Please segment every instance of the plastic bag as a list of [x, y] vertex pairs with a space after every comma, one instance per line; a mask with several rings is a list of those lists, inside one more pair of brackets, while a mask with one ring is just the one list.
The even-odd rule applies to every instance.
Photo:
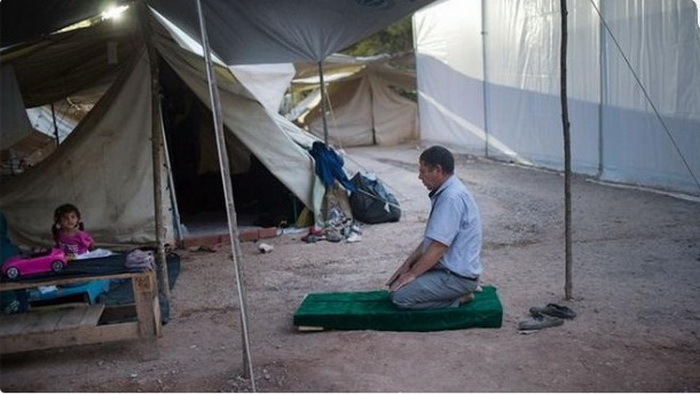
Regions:
[[374, 174], [362, 174], [358, 171], [350, 181], [357, 187], [358, 191], [351, 194], [349, 198], [353, 216], [356, 220], [365, 223], [372, 224], [399, 221], [401, 214], [401, 210], [398, 202], [396, 198], [384, 188], [382, 184]]

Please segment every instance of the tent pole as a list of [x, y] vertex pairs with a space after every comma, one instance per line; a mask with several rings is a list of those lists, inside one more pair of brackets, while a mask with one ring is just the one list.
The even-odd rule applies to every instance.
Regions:
[[562, 30], [560, 65], [562, 118], [564, 139], [565, 184], [565, 292], [565, 297], [568, 301], [572, 299], [572, 248], [571, 219], [572, 214], [571, 199], [571, 157], [570, 126], [568, 114], [567, 93], [567, 71], [566, 67], [567, 53], [567, 13], [567, 0], [560, 0], [561, 10], [561, 32]]
[[325, 102], [326, 97], [324, 77], [323, 70], [322, 61], [318, 61], [318, 69], [320, 81], [321, 97], [321, 102], [322, 120], [324, 135], [324, 142], [327, 147], [328, 145], [328, 131], [326, 113], [326, 100]]
[[488, 67], [487, 56], [488, 52], [487, 41], [488, 36], [486, 23], [487, 17], [486, 5], [487, 1], [483, 0], [481, 2], [481, 19], [482, 29], [481, 34], [482, 56], [483, 81], [482, 86], [484, 130], [485, 143], [484, 148], [484, 156], [489, 158], [489, 147], [490, 143], [489, 128], [489, 96], [488, 73], [487, 65]]
[[53, 122], [54, 128], [54, 134], [56, 142], [56, 146], [58, 146], [60, 143], [59, 134], [57, 126], [55, 111], [54, 107], [54, 103], [51, 103], [51, 109]]
[[214, 71], [201, 3], [201, 1], [197, 0], [197, 7], [204, 55], [206, 63], [206, 70], [213, 116], [218, 154], [220, 169], [224, 191], [228, 221], [230, 242], [232, 249], [232, 260], [236, 273], [237, 285], [240, 308], [240, 317], [241, 321], [244, 352], [243, 356], [244, 376], [250, 379], [252, 391], [256, 392], [256, 386], [250, 352], [248, 329], [247, 309], [240, 261], [242, 254], [240, 248], [237, 220], [231, 180], [229, 163], [221, 114], [221, 105]]
[[370, 92], [370, 96], [371, 120], [370, 118], [371, 123], [372, 135], [372, 145], [377, 145], [376, 132], [375, 114], [374, 103], [374, 88], [372, 85], [372, 79], [370, 75], [367, 79], [367, 82], [369, 86]]
[[163, 160], [162, 156], [163, 142], [160, 122], [159, 73], [157, 55], [150, 38], [151, 34], [149, 25], [148, 8], [146, 1], [142, 0], [140, 4], [140, 20], [142, 37], [148, 51], [149, 65], [151, 72], [151, 130], [154, 188], [155, 221], [157, 252], [157, 258], [160, 269], [160, 290], [167, 300], [170, 300], [170, 290], [164, 246], [165, 230], [163, 218], [162, 192], [163, 184], [162, 174]]
[[[603, 135], [604, 115], [604, 110], [607, 104], [607, 69], [606, 65], [607, 61], [607, 46], [606, 33], [602, 17], [599, 17], [599, 71], [600, 75], [599, 82], [598, 126], [598, 167], [596, 177], [601, 180], [605, 166], [605, 148]], [[602, 13], [604, 4], [602, 0], [599, 2], [600, 16]]]
[[172, 173], [172, 167], [168, 149], [168, 145], [164, 125], [162, 113], [162, 107], [159, 106], [159, 117], [161, 128], [161, 133], [163, 141], [163, 150], [168, 179], [168, 187], [173, 209], [173, 214], [175, 221], [174, 225], [176, 234], [176, 240], [180, 242], [184, 239], [183, 238], [181, 222], [177, 200], [174, 181]]

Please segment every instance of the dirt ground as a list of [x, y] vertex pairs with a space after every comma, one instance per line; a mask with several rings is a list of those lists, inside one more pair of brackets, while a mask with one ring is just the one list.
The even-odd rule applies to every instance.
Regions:
[[[306, 292], [363, 291], [382, 289], [384, 282], [420, 238], [429, 208], [427, 192], [417, 178], [417, 147], [359, 148], [346, 150], [348, 167], [375, 171], [400, 201], [403, 212], [400, 222], [365, 226], [359, 243], [301, 242], [301, 234], [289, 234], [266, 240], [275, 250], [261, 255], [253, 243], [242, 243], [250, 349], [257, 391], [270, 392], [611, 392], [700, 392], [700, 202], [637, 189], [613, 187], [575, 176], [572, 183], [573, 217], [573, 301], [564, 300], [563, 176], [554, 172], [531, 169], [458, 155], [456, 173], [474, 193], [484, 219], [484, 283], [497, 287], [505, 311], [501, 329], [471, 329], [425, 333], [365, 331], [330, 331], [301, 334], [293, 325], [292, 317]], [[0, 388], [6, 392], [214, 392], [251, 391], [251, 381], [243, 378], [242, 336], [235, 277], [228, 248], [215, 252], [181, 251], [181, 273], [172, 292], [171, 319], [158, 342], [159, 354], [156, 360], [141, 361], [137, 343], [125, 342], [42, 351], [2, 356]], [[528, 308], [553, 302], [568, 306], [578, 312], [578, 318], [526, 336], [517, 332], [517, 322], [527, 319]]]

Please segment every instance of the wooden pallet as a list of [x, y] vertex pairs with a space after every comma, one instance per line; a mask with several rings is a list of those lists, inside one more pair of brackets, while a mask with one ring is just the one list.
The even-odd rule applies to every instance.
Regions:
[[50, 333], [62, 330], [96, 326], [104, 309], [104, 304], [89, 305], [85, 303], [70, 303], [37, 308], [25, 313], [4, 316], [0, 317], [0, 338], [15, 336], [26, 334], [43, 333]]
[[135, 321], [131, 319], [113, 324], [100, 320], [105, 310], [104, 304], [89, 305], [82, 303], [51, 305], [32, 309], [26, 313], [0, 316], [0, 354], [12, 353], [69, 346], [137, 339], [142, 343], [138, 347], [143, 350], [142, 355], [143, 360], [158, 358], [158, 352], [156, 339], [161, 336], [160, 306], [157, 297], [157, 283], [154, 271], [143, 271], [70, 278], [66, 277], [48, 278], [42, 281], [14, 282], [0, 282], [0, 291], [9, 291], [41, 286], [58, 285], [96, 280], [107, 280], [127, 278], [131, 280], [134, 294]]

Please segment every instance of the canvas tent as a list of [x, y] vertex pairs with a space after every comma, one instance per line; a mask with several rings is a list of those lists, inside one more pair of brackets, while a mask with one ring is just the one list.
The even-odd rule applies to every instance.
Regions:
[[[133, 57], [128, 59], [126, 50], [122, 51], [124, 67], [119, 78], [110, 89], [56, 153], [24, 175], [4, 182], [0, 197], [0, 206], [6, 214], [14, 240], [21, 243], [47, 243], [53, 210], [58, 202], [71, 201], [80, 207], [94, 237], [103, 243], [143, 243], [154, 240], [154, 228], [151, 148], [147, 133], [151, 120], [149, 78], [149, 64], [142, 46], [135, 45]], [[306, 151], [281, 130], [275, 121], [245, 89], [229, 74], [227, 79], [221, 78], [222, 98], [231, 113], [225, 110], [227, 123], [233, 123], [237, 139], [250, 148], [306, 204], [313, 208], [315, 180], [312, 161]], [[157, 38], [159, 52], [176, 66], [195, 92], [201, 92], [207, 88], [203, 77], [201, 59], [179, 48], [163, 34]], [[85, 29], [64, 40], [84, 42], [99, 36], [94, 29]], [[33, 60], [44, 67], [51, 68], [50, 61], [39, 52]], [[166, 239], [172, 239], [172, 216], [168, 215], [166, 227], [171, 232]], [[170, 199], [164, 198], [164, 206], [169, 209]], [[110, 29], [107, 24], [96, 29]]]
[[[115, 50], [119, 55], [116, 66], [124, 67], [119, 79], [69, 139], [50, 159], [15, 180], [4, 184], [0, 196], [0, 208], [7, 213], [11, 236], [24, 242], [46, 241], [52, 211], [58, 201], [71, 200], [81, 207], [90, 223], [90, 229], [102, 242], [140, 242], [153, 239], [153, 201], [151, 181], [152, 171], [146, 159], [149, 155], [148, 134], [151, 129], [150, 90], [143, 69], [146, 62], [137, 28], [124, 26], [126, 33], [120, 38], [127, 41], [124, 47], [104, 37], [92, 59], [72, 68], [85, 71], [110, 64]], [[204, 2], [206, 18], [213, 21], [210, 33], [213, 50], [229, 64], [244, 64], [306, 60], [321, 60], [342, 45], [349, 44], [426, 4], [431, 1], [391, 2], [334, 1], [320, 0], [303, 4], [277, 1], [256, 1], [226, 2], [213, 0]], [[292, 138], [303, 144], [310, 138], [289, 130], [294, 127], [283, 118], [269, 111], [223, 67], [217, 70], [225, 125], [306, 205], [317, 211], [322, 194], [313, 170], [313, 163], [307, 151]], [[70, 51], [61, 53], [63, 42], [73, 44], [68, 38], [81, 36], [79, 30], [48, 36], [48, 32], [70, 24], [88, 15], [95, 15], [102, 3], [87, 1], [47, 1], [40, 2], [7, 0], [2, 2], [2, 25], [3, 65], [43, 55], [45, 49], [51, 51], [54, 63], [42, 60], [45, 71], [60, 70], [65, 74], [67, 69], [55, 66], [57, 61], [88, 56], [80, 43]], [[197, 95], [205, 101], [207, 87], [202, 59], [181, 49], [159, 35], [156, 39], [158, 51]], [[286, 7], [298, 17], [293, 25], [288, 24], [273, 48], [286, 47], [288, 51], [274, 50], [260, 42], [272, 37], [262, 23], [245, 31], [231, 32], [232, 26], [248, 26], [250, 20], [265, 19], [261, 12], [274, 12], [288, 17], [290, 13], [280, 12]], [[192, 18], [192, 1], [151, 1], [151, 5], [164, 15], [169, 16], [186, 31], [195, 32], [197, 24]], [[315, 38], [312, 48], [298, 49], [295, 39], [308, 43], [309, 34]], [[325, 36], [310, 27], [309, 18], [317, 18], [316, 29], [328, 29]], [[87, 84], [86, 75], [71, 74], [76, 83]], [[361, 24], [351, 23], [346, 16], [352, 13], [364, 20]], [[60, 85], [48, 76], [53, 75], [57, 81], [60, 73], [47, 73], [46, 83]], [[88, 34], [79, 39], [86, 41], [97, 40], [101, 36]], [[135, 51], [132, 60], [124, 54], [128, 47]], [[31, 44], [22, 44], [23, 40], [43, 38]], [[242, 23], [230, 23], [231, 18], [239, 18]], [[134, 140], [125, 143], [132, 131]], [[95, 82], [98, 76], [87, 72]], [[220, 22], [223, 16], [229, 17], [224, 24]], [[125, 187], [127, 181], [135, 187]], [[339, 31], [337, 26], [347, 26]]]
[[[220, 91], [224, 126], [231, 132], [227, 144], [238, 142], [242, 147], [231, 146], [230, 151], [244, 149], [250, 152], [308, 207], [314, 212], [319, 212], [323, 189], [314, 173], [312, 160], [307, 151], [310, 147], [310, 139], [300, 139], [286, 132], [284, 127], [279, 124], [286, 121], [268, 110], [224, 67], [220, 67], [217, 77]], [[168, 64], [203, 103], [207, 104], [208, 88], [204, 70], [204, 64], [198, 56], [182, 49], [164, 35], [157, 35], [155, 42], [156, 48]], [[232, 166], [242, 162], [231, 159]], [[234, 174], [240, 169], [232, 168]], [[244, 166], [250, 164], [243, 161]]]
[[[340, 147], [375, 145], [394, 145], [418, 139], [417, 103], [400, 95], [399, 89], [411, 92], [416, 90], [416, 77], [414, 71], [392, 67], [389, 63], [401, 61], [400, 57], [391, 57], [386, 55], [369, 58], [357, 58], [345, 55], [335, 54], [325, 61], [324, 68], [325, 80], [328, 86], [327, 101], [329, 130], [328, 135], [329, 142]], [[321, 116], [319, 81], [317, 70], [310, 64], [297, 64], [297, 76], [292, 80], [291, 97], [300, 96], [302, 92], [310, 92], [288, 116], [316, 136], [323, 139], [324, 133]]]
[[[129, 26], [104, 24], [94, 28], [65, 33], [3, 55], [2, 65], [13, 65], [23, 92], [24, 105], [33, 106], [49, 103], [110, 78], [116, 78], [112, 87], [66, 142], [52, 155], [20, 176], [4, 181], [0, 196], [0, 206], [7, 218], [11, 237], [16, 244], [48, 244], [53, 212], [56, 206], [69, 200], [79, 206], [96, 240], [109, 243], [144, 242], [154, 239], [152, 170], [148, 137], [143, 135], [144, 128], [150, 125], [148, 98], [148, 66], [128, 32]], [[113, 42], [122, 58], [114, 64], [106, 60], [105, 42]]]
[[[568, 90], [572, 143], [572, 165], [575, 172], [592, 175], [605, 180], [699, 194], [700, 156], [700, 34], [697, 21], [697, 8], [691, 0], [642, 1], [568, 0]], [[558, 2], [445, 0], [425, 8], [414, 15], [421, 135], [422, 141], [443, 143], [463, 151], [521, 163], [558, 169], [563, 167], [559, 73], [560, 18]]]

